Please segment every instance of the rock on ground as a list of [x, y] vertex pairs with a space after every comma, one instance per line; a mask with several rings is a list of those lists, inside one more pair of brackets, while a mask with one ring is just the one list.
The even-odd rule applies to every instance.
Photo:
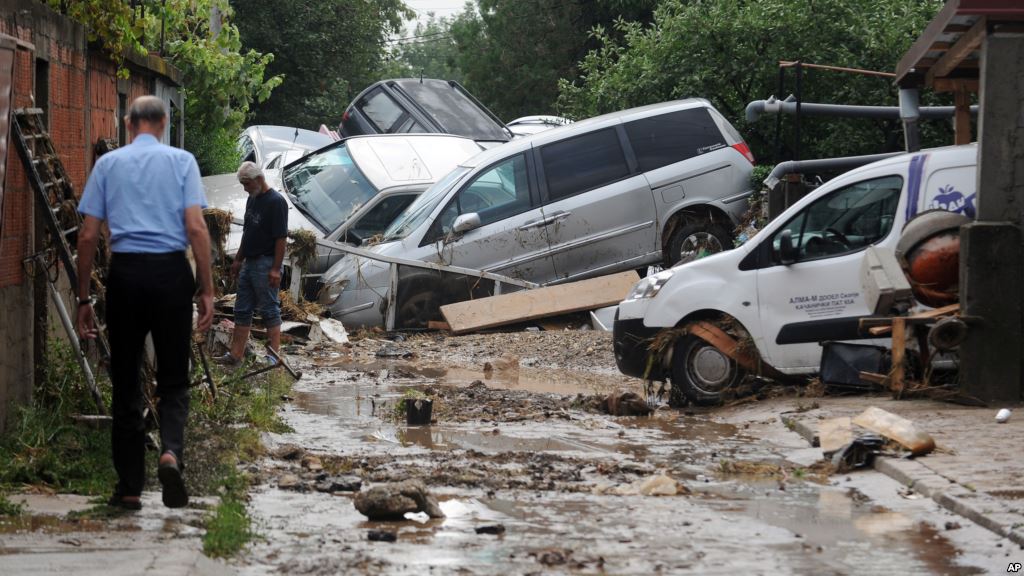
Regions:
[[371, 520], [402, 520], [406, 513], [424, 512], [432, 518], [441, 518], [445, 517], [435, 497], [428, 492], [422, 482], [418, 480], [409, 480], [402, 482], [373, 487], [366, 491], [360, 493], [355, 497], [354, 504], [357, 510]]

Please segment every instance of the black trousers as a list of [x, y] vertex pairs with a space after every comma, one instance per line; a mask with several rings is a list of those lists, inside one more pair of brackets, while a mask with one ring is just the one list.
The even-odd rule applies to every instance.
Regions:
[[151, 333], [156, 355], [157, 404], [162, 451], [172, 451], [181, 462], [184, 450], [184, 431], [189, 405], [188, 379], [192, 322], [192, 299], [196, 286], [192, 272], [183, 251], [164, 254], [113, 253], [108, 277], [106, 299], [107, 326], [111, 347], [112, 411], [112, 450], [114, 466], [119, 478], [118, 492], [127, 496], [140, 495], [145, 481], [145, 444], [144, 399], [140, 374], [143, 363], [146, 336]]

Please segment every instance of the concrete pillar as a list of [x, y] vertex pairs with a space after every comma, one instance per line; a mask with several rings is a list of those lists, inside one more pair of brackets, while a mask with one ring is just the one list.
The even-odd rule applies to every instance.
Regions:
[[1024, 354], [1024, 340], [1021, 335], [1024, 294], [1020, 284], [1024, 259], [1021, 225], [1024, 220], [1024, 34], [994, 33], [985, 38], [982, 49], [978, 149], [977, 222], [964, 227], [961, 232], [961, 304], [965, 315], [980, 318], [971, 327], [969, 336], [961, 348], [962, 386], [965, 392], [989, 402], [1015, 402], [1020, 400], [1024, 373], [1021, 359]]

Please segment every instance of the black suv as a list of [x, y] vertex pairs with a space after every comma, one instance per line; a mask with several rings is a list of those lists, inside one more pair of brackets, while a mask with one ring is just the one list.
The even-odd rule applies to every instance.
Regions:
[[392, 79], [374, 83], [360, 93], [346, 109], [338, 129], [344, 137], [367, 134], [413, 133], [441, 133], [467, 137], [481, 143], [504, 143], [512, 137], [499, 119], [456, 81], [432, 79]]

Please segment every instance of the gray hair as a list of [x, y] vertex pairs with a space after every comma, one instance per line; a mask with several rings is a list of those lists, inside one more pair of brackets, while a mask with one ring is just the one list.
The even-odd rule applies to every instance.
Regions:
[[149, 95], [139, 97], [132, 102], [129, 111], [129, 121], [132, 126], [138, 126], [140, 122], [145, 122], [154, 124], [159, 122], [168, 116], [166, 107], [163, 101], [156, 96]]
[[239, 166], [237, 173], [237, 178], [240, 180], [254, 180], [264, 175], [261, 170], [253, 161], [245, 161]]

